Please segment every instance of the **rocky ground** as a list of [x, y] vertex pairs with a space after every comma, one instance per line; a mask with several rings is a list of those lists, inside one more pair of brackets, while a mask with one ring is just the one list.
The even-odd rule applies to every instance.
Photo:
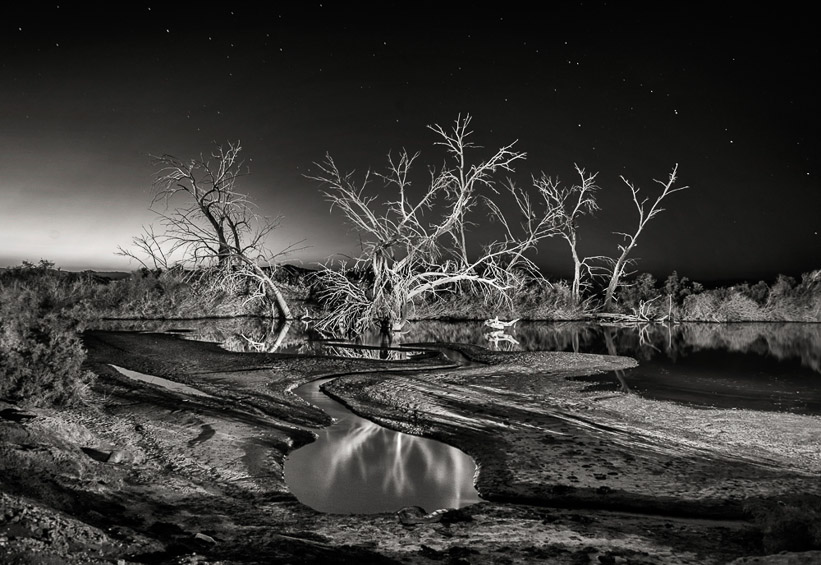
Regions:
[[[87, 405], [71, 410], [22, 410], [0, 403], [0, 563], [645, 563], [817, 563], [821, 491], [820, 418], [785, 414], [693, 409], [622, 394], [585, 392], [584, 384], [565, 378], [632, 366], [631, 359], [561, 353], [493, 353], [478, 348], [452, 346], [447, 355], [404, 361], [230, 353], [216, 346], [167, 335], [130, 332], [86, 332], [89, 367], [99, 375]], [[358, 412], [388, 426], [447, 441], [473, 456], [479, 467], [477, 487], [485, 502], [437, 515], [436, 520], [413, 520], [407, 512], [361, 516], [320, 514], [300, 504], [289, 492], [281, 473], [287, 453], [312, 439], [310, 428], [328, 424], [327, 416], [289, 391], [320, 375], [345, 375], [327, 386], [328, 391]], [[112, 365], [186, 384], [205, 394], [194, 395], [124, 377]]]

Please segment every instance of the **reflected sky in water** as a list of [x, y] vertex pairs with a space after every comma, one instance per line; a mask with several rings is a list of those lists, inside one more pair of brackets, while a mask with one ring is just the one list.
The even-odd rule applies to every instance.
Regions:
[[414, 505], [432, 511], [441, 508], [457, 508], [480, 501], [473, 484], [475, 464], [471, 458], [457, 449], [443, 443], [389, 430], [354, 414], [319, 390], [325, 379], [305, 385], [296, 391], [301, 397], [325, 410], [336, 420], [333, 425], [318, 431], [318, 440], [291, 453], [286, 462], [284, 474], [289, 488], [301, 502], [319, 511], [333, 513], [369, 513], [394, 512], [405, 506]]

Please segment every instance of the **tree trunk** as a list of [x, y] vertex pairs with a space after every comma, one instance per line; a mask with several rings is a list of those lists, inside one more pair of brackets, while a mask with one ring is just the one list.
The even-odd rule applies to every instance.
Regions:
[[282, 293], [274, 283], [269, 278], [269, 289], [274, 295], [274, 303], [275, 309], [271, 309], [279, 313], [279, 315], [284, 321], [293, 320], [293, 316]]
[[[272, 314], [275, 318], [278, 314], [281, 319], [286, 321], [294, 319], [292, 314], [283, 295], [274, 281], [265, 271], [265, 270], [253, 261], [242, 255], [237, 255], [236, 258], [245, 264], [246, 273], [260, 281], [264, 285], [266, 297], [271, 303]], [[273, 294], [273, 301], [268, 295], [269, 293]]]
[[[614, 266], [612, 276], [606, 291], [604, 305], [605, 309], [609, 308], [613, 304], [615, 291], [619, 283], [622, 272], [627, 256], [634, 246], [632, 243], [627, 247], [626, 247]], [[639, 232], [635, 235], [637, 236]]]
[[581, 299], [580, 294], [581, 262], [579, 259], [576, 247], [575, 232], [572, 237], [570, 244], [574, 266], [574, 277], [572, 285], [572, 296], [576, 304], [580, 303]]
[[614, 268], [613, 274], [606, 290], [604, 305], [605, 309], [608, 309], [613, 303], [613, 298], [615, 290], [618, 284], [620, 275], [618, 271], [621, 267], [621, 261], [619, 261]]
[[273, 345], [267, 352], [276, 352], [279, 348], [287, 335], [291, 325], [291, 321], [287, 318], [284, 323], [279, 324], [276, 341]]

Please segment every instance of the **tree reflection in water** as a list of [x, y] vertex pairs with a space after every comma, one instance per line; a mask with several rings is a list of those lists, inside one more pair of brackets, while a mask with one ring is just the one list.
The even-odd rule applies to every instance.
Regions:
[[[611, 385], [602, 385], [602, 390], [627, 391], [661, 399], [672, 399], [729, 407], [821, 413], [821, 324], [801, 323], [699, 323], [624, 325], [603, 325], [590, 322], [519, 322], [505, 333], [518, 343], [505, 339], [494, 344], [486, 338], [487, 327], [482, 321], [470, 322], [425, 321], [409, 323], [401, 336], [394, 336], [393, 345], [419, 343], [462, 343], [513, 351], [565, 351], [632, 356], [640, 362], [639, 368], [610, 376]], [[309, 326], [301, 321], [284, 328], [264, 319], [245, 318], [223, 320], [121, 321], [101, 323], [100, 329], [118, 329], [174, 332], [187, 338], [220, 343], [223, 347], [236, 351], [259, 351], [398, 359], [407, 356], [405, 352], [382, 346], [379, 334], [362, 336], [360, 342], [373, 348], [357, 350], [312, 338]], [[601, 377], [596, 378], [590, 386], [601, 386]]]
[[[821, 413], [821, 324], [793, 323], [745, 323], [723, 324], [697, 323], [663, 324], [599, 324], [591, 322], [519, 322], [512, 334], [519, 344], [505, 343], [505, 349], [525, 351], [561, 351], [631, 356], [639, 360], [639, 368], [578, 379], [589, 384], [590, 390], [629, 392], [660, 400], [671, 400], [704, 406], [785, 411], [814, 414]], [[410, 326], [406, 340], [456, 342], [486, 345], [481, 322], [466, 323], [427, 322]]]
[[455, 448], [439, 442], [389, 430], [355, 415], [319, 390], [324, 380], [305, 385], [296, 391], [304, 399], [320, 407], [336, 419], [333, 425], [318, 431], [318, 440], [289, 454], [285, 467], [285, 477], [290, 489], [301, 502], [319, 511], [334, 513], [369, 513], [394, 512], [405, 506], [421, 506], [429, 511], [440, 508], [456, 508], [480, 501], [473, 485], [475, 464], [470, 457]]
[[[606, 342], [606, 334], [610, 334], [615, 352], [645, 361], [665, 356], [673, 361], [697, 352], [710, 350], [749, 353], [781, 360], [798, 359], [802, 365], [821, 374], [821, 324], [801, 323], [699, 323], [624, 325], [603, 325], [591, 322], [520, 322], [506, 333], [519, 343], [513, 343], [505, 338], [504, 349], [520, 351], [534, 351], [538, 350], [612, 354], [611, 346]], [[176, 320], [106, 320], [95, 324], [95, 329], [173, 332], [190, 339], [220, 343], [224, 348], [234, 351], [257, 351], [295, 353], [321, 353], [327, 342], [313, 339], [309, 323], [299, 321], [281, 325], [266, 318], [231, 318], [226, 319]], [[419, 343], [461, 343], [488, 346], [487, 327], [481, 322], [421, 321], [410, 323], [400, 336], [394, 336], [392, 345]], [[358, 343], [380, 347], [381, 340], [378, 332], [361, 337]]]

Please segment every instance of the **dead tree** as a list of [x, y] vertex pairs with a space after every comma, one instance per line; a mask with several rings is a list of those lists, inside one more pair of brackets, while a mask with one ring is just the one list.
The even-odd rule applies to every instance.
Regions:
[[563, 187], [558, 181], [542, 173], [540, 177], [533, 179], [533, 184], [547, 204], [547, 209], [552, 210], [555, 215], [554, 219], [555, 227], [558, 233], [569, 245], [574, 267], [574, 276], [572, 286], [572, 297], [578, 303], [581, 299], [581, 294], [583, 270], [590, 274], [589, 258], [581, 259], [578, 254], [577, 245], [578, 238], [577, 233], [579, 218], [584, 215], [598, 211], [599, 207], [596, 201], [596, 192], [599, 188], [595, 183], [597, 173], [589, 174], [583, 169], [576, 165], [574, 166], [581, 180], [581, 184], [574, 184], [569, 187]]
[[666, 181], [654, 180], [663, 187], [661, 193], [648, 208], [649, 198], [639, 199], [640, 189], [622, 176], [621, 178], [631, 191], [633, 202], [639, 215], [637, 228], [632, 234], [618, 232], [626, 242], [617, 246], [621, 253], [618, 258], [614, 260], [610, 272], [610, 280], [605, 293], [604, 307], [608, 309], [613, 303], [615, 290], [619, 286], [620, 280], [628, 263], [628, 256], [635, 246], [639, 236], [649, 221], [664, 210], [660, 205], [664, 198], [674, 193], [688, 188], [687, 186], [675, 187], [676, 178], [678, 165], [676, 163]]
[[137, 261], [147, 270], [153, 269], [157, 271], [164, 270], [168, 270], [171, 266], [170, 260], [166, 251], [162, 235], [156, 234], [152, 225], [143, 226], [143, 233], [132, 238], [132, 244], [135, 249], [130, 249], [119, 246], [116, 254], [124, 256]]
[[[559, 228], [560, 211], [555, 204], [541, 194], [541, 201], [534, 199], [530, 194], [513, 183], [509, 181], [505, 183], [506, 194], [495, 193], [501, 198], [482, 197], [490, 213], [490, 219], [500, 224], [503, 229], [504, 239], [491, 245], [509, 249], [503, 265], [507, 278], [516, 287], [526, 279], [546, 281], [538, 268], [525, 253], [536, 248], [541, 240], [555, 235]], [[496, 202], [508, 193], [516, 207], [513, 208], [508, 201], [506, 208], [514, 211], [505, 214]], [[519, 218], [518, 222], [509, 221], [507, 216], [515, 216]]]
[[[163, 231], [155, 236], [154, 227], [144, 228], [144, 235], [134, 238], [134, 244], [138, 251], [148, 255], [154, 263], [169, 266], [169, 258], [175, 257], [178, 264], [199, 267], [212, 267], [227, 280], [239, 277], [254, 281], [258, 286], [257, 296], [264, 296], [272, 306], [272, 312], [286, 319], [292, 318], [287, 302], [269, 273], [277, 257], [289, 250], [273, 254], [266, 248], [266, 241], [269, 235], [279, 224], [280, 218], [267, 218], [257, 213], [253, 204], [245, 193], [238, 190], [237, 180], [248, 173], [248, 169], [240, 158], [241, 144], [229, 142], [226, 146], [217, 146], [210, 156], [184, 161], [168, 154], [152, 158], [159, 169], [153, 185], [154, 193], [151, 208], [158, 216]], [[136, 253], [121, 249], [120, 254], [135, 257]]]
[[[329, 332], [358, 334], [375, 325], [396, 330], [406, 321], [413, 301], [465, 283], [481, 292], [486, 300], [507, 299], [512, 274], [506, 267], [512, 257], [523, 257], [546, 233], [524, 225], [526, 231], [517, 237], [511, 228], [504, 237], [479, 246], [481, 251], [469, 252], [466, 231], [471, 222], [471, 213], [478, 213], [480, 201], [479, 186], [489, 188], [490, 195], [482, 196], [492, 203], [498, 195], [495, 191], [498, 171], [513, 171], [512, 162], [524, 158], [524, 154], [513, 150], [513, 144], [505, 146], [488, 159], [468, 166], [468, 155], [475, 146], [468, 141], [470, 116], [460, 117], [449, 132], [437, 125], [430, 127], [440, 138], [437, 144], [446, 147], [448, 158], [440, 169], [429, 169], [428, 181], [418, 191], [411, 183], [411, 169], [418, 155], [402, 151], [395, 157], [389, 155], [387, 172], [383, 174], [366, 173], [360, 181], [351, 173], [342, 173], [330, 155], [317, 165], [319, 173], [309, 177], [321, 183], [333, 209], [339, 209], [361, 236], [362, 250], [349, 267], [328, 265], [318, 273], [319, 298], [326, 306], [326, 314], [316, 326]], [[505, 227], [512, 228], [497, 204], [489, 207], [490, 215]], [[392, 195], [382, 199], [369, 191], [374, 181], [380, 181]]]
[[472, 131], [468, 129], [472, 117], [468, 114], [463, 117], [458, 116], [452, 129], [448, 130], [437, 124], [431, 125], [427, 128], [436, 133], [441, 139], [434, 144], [444, 147], [451, 158], [442, 168], [437, 178], [448, 193], [449, 198], [459, 202], [454, 208], [455, 215], [452, 220], [452, 225], [449, 229], [461, 268], [469, 264], [466, 233], [471, 223], [466, 218], [480, 200], [476, 197], [479, 189], [483, 187], [495, 193], [498, 179], [496, 170], [513, 171], [512, 163], [526, 158], [526, 153], [513, 150], [515, 142], [501, 148], [489, 159], [472, 164], [469, 163], [470, 151], [478, 147], [469, 140]]

